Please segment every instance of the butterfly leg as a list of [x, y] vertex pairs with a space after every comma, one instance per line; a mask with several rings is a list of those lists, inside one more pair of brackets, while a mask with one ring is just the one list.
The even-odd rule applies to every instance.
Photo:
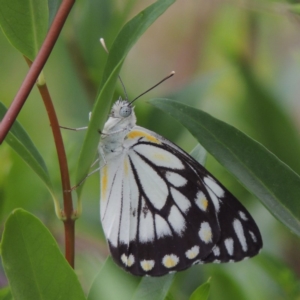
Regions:
[[[77, 184], [71, 188], [71, 191], [75, 190], [77, 188], [89, 177], [103, 168], [107, 163], [106, 158], [105, 160], [105, 155], [103, 150], [102, 147], [99, 147], [99, 151], [100, 157], [95, 160], [92, 164], [91, 167], [96, 166], [94, 165], [98, 162], [100, 162], [100, 166], [88, 174]], [[101, 162], [104, 162], [102, 165]]]
[[69, 130], [76, 131], [86, 130], [88, 128], [86, 125], [85, 127], [73, 128], [63, 126], [59, 126], [60, 128]]

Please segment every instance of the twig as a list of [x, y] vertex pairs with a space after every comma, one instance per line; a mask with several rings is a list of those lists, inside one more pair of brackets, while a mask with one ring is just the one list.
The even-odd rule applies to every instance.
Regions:
[[0, 144], [2, 143], [11, 127], [17, 117], [29, 94], [35, 83], [47, 60], [53, 48], [60, 33], [70, 11], [72, 7], [76, 0], [63, 0], [46, 37], [37, 56], [29, 70], [18, 92], [4, 117], [0, 124]]
[[[68, 261], [72, 268], [74, 268], [75, 253], [75, 221], [73, 207], [72, 196], [70, 192], [71, 189], [69, 173], [66, 154], [61, 133], [59, 124], [53, 103], [48, 89], [45, 83], [41, 85], [37, 84], [40, 93], [46, 108], [52, 131], [57, 152], [59, 163], [61, 177], [63, 196], [64, 208], [63, 213], [63, 218], [65, 233], [65, 257], [67, 261]], [[25, 57], [25, 59], [29, 66], [30, 67], [32, 63], [30, 60]]]

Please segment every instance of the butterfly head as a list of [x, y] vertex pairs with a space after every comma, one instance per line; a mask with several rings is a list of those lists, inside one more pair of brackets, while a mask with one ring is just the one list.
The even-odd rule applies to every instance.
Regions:
[[121, 96], [114, 104], [111, 110], [110, 117], [114, 118], [123, 119], [130, 117], [133, 113], [134, 115], [133, 111], [134, 107], [131, 104], [131, 103], [126, 100], [122, 100]]
[[112, 108], [110, 113], [109, 118], [105, 124], [104, 128], [104, 132], [108, 133], [110, 132], [114, 132], [118, 130], [126, 129], [130, 129], [134, 127], [136, 123], [136, 117], [134, 111], [134, 107], [126, 100], [122, 100], [121, 96], [114, 104]]

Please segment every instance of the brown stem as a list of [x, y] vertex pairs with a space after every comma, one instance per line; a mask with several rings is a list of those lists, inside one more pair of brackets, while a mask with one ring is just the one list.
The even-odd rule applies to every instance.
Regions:
[[47, 35], [36, 58], [33, 63], [28, 72], [18, 92], [0, 124], [0, 144], [2, 143], [20, 111], [36, 81], [52, 50], [60, 33], [63, 26], [72, 7], [76, 0], [63, 0], [55, 17]]
[[55, 143], [56, 148], [58, 157], [61, 176], [63, 194], [64, 208], [64, 212], [65, 242], [65, 256], [70, 265], [74, 268], [74, 245], [75, 227], [74, 225], [75, 221], [73, 218], [73, 211], [72, 196], [70, 191], [71, 189], [69, 174], [66, 155], [62, 138], [57, 117], [55, 111], [48, 89], [46, 85], [41, 85], [43, 86], [38, 86], [38, 88], [42, 97], [47, 111], [51, 126]]

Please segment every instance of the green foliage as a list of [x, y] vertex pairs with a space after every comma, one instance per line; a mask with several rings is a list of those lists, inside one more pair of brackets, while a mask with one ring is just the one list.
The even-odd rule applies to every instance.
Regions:
[[144, 277], [141, 281], [132, 299], [133, 300], [164, 300], [167, 295], [173, 280], [174, 276], [174, 274], [169, 274], [157, 279], [159, 278]]
[[13, 46], [24, 55], [31, 60], [34, 59], [44, 39], [47, 32], [48, 22], [48, 5], [47, 0], [0, 0], [0, 24], [3, 31]]
[[204, 283], [195, 290], [189, 299], [190, 300], [207, 300], [209, 295], [210, 287], [210, 279], [208, 279], [208, 281]]
[[[0, 210], [3, 231], [1, 245], [2, 268], [5, 272], [0, 272], [1, 283], [7, 287], [0, 289], [0, 300], [21, 299], [166, 299], [170, 300], [207, 299], [214, 300], [249, 299], [300, 299], [300, 293], [297, 263], [299, 248], [299, 177], [293, 170], [300, 172], [299, 154], [300, 146], [298, 116], [299, 51], [296, 44], [298, 29], [296, 22], [287, 22], [286, 18], [296, 18], [300, 11], [298, 3], [287, 5], [278, 13], [277, 4], [266, 0], [249, 7], [223, 3], [213, 4], [194, 1], [183, 2], [170, 0], [146, 1], [89, 0], [76, 2], [45, 69], [48, 84], [61, 126], [80, 127], [88, 124], [88, 111], [93, 111], [87, 134], [63, 132], [73, 184], [78, 183], [87, 173], [96, 153], [99, 135], [113, 101], [124, 93], [117, 81], [120, 72], [130, 99], [146, 89], [174, 68], [176, 76], [152, 92], [151, 96], [168, 98], [176, 101], [155, 99], [151, 102], [164, 111], [157, 110], [140, 99], [135, 104], [139, 124], [165, 136], [189, 152], [204, 165], [248, 207], [261, 229], [264, 242], [264, 252], [256, 258], [236, 264], [195, 266], [185, 271], [159, 278], [137, 278], [118, 268], [108, 254], [99, 219], [99, 180], [96, 174], [87, 180], [85, 189], [79, 188], [77, 196], [83, 199], [83, 213], [76, 225], [76, 256], [75, 273], [67, 264], [56, 241], [63, 245], [63, 225], [55, 217], [47, 188], [52, 195], [62, 193], [55, 149], [46, 114], [36, 91], [31, 94], [0, 150]], [[29, 69], [21, 55], [34, 59], [62, 0], [0, 0], [0, 24], [4, 34], [0, 34], [0, 87], [1, 93], [0, 120]], [[99, 37], [105, 38], [110, 54], [106, 55], [99, 43]], [[202, 144], [195, 147], [195, 141], [183, 126]], [[45, 225], [33, 215], [17, 207], [22, 207], [38, 216]], [[250, 193], [236, 183], [237, 178]], [[262, 206], [252, 195], [258, 197], [267, 209]], [[278, 15], [265, 14], [266, 9]]]
[[153, 99], [149, 102], [161, 109], [166, 113], [174, 117], [183, 124], [212, 155], [229, 171], [252, 193], [260, 199], [273, 214], [291, 230], [300, 236], [300, 209], [298, 202], [300, 191], [300, 177], [273, 154], [264, 147], [233, 127], [212, 117], [206, 113], [175, 101], [164, 99]]
[[14, 299], [12, 297], [12, 295], [9, 287], [7, 287], [0, 290], [0, 299], [3, 300], [10, 300]]
[[99, 272], [96, 276], [89, 291], [87, 299], [89, 300], [108, 299], [119, 299], [130, 300], [134, 292], [137, 287], [139, 282], [139, 278], [135, 277], [130, 274], [125, 272], [118, 267], [113, 261], [111, 257], [107, 258]]
[[[12, 127], [8, 135], [5, 140], [20, 156], [34, 171], [40, 178], [45, 184], [53, 197], [55, 197], [51, 181], [49, 176], [47, 167], [41, 155], [31, 139], [20, 123], [17, 120]], [[2, 119], [7, 110], [5, 106], [0, 101], [0, 116]]]
[[46, 227], [35, 217], [24, 210], [18, 209], [11, 214], [6, 222], [1, 244], [1, 253], [3, 265], [10, 284], [12, 294], [15, 300], [37, 299], [69, 299], [80, 300], [85, 299], [82, 289], [74, 272], [68, 264], [61, 253], [53, 237]]

